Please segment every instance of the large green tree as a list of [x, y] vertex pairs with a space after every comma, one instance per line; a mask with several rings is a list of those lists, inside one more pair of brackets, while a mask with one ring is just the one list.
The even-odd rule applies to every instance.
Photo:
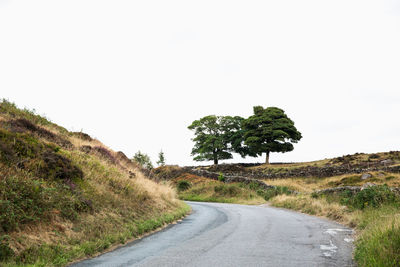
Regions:
[[209, 115], [192, 122], [188, 129], [193, 130], [195, 137], [192, 139], [195, 143], [191, 153], [195, 161], [212, 161], [217, 165], [219, 160], [228, 159], [232, 158], [232, 152], [237, 152], [242, 154], [240, 155], [245, 155], [242, 145], [243, 141], [243, 133], [241, 128], [241, 124], [244, 119], [240, 117], [222, 116]]
[[288, 117], [282, 109], [275, 107], [264, 108], [260, 106], [254, 106], [254, 115], [251, 116], [243, 122], [244, 138], [245, 144], [251, 152], [249, 156], [259, 156], [265, 153], [266, 155], [266, 163], [269, 163], [269, 158], [270, 152], [285, 152], [292, 151], [294, 148], [293, 143], [297, 143], [302, 137], [301, 133], [296, 128], [293, 121]]

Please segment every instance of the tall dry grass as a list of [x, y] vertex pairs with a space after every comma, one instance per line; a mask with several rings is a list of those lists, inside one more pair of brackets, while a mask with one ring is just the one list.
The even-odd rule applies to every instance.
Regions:
[[344, 186], [361, 186], [366, 183], [371, 182], [375, 184], [380, 185], [386, 184], [393, 187], [400, 187], [400, 174], [396, 173], [388, 173], [381, 171], [369, 172], [373, 177], [365, 180], [361, 179], [362, 174], [349, 174], [325, 178], [308, 177], [304, 178], [296, 178], [274, 179], [267, 179], [263, 180], [266, 184], [278, 186], [285, 186], [293, 190], [300, 192], [306, 193], [310, 193], [316, 190], [324, 189], [333, 187]]

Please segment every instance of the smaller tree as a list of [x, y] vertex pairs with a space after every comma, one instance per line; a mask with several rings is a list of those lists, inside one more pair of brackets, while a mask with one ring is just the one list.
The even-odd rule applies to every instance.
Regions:
[[165, 164], [165, 159], [164, 152], [161, 150], [159, 153], [159, 159], [156, 163], [160, 166], [164, 166]]
[[152, 163], [149, 156], [146, 154], [139, 151], [137, 152], [136, 152], [132, 160], [136, 162], [141, 166], [144, 168], [148, 169], [152, 169], [153, 167]]
[[195, 161], [208, 161], [212, 160], [217, 165], [219, 160], [228, 159], [232, 158], [232, 152], [238, 152], [243, 156], [246, 149], [242, 146], [243, 142], [243, 132], [241, 129], [241, 123], [244, 119], [240, 117], [220, 116], [210, 115], [195, 121], [187, 128], [194, 131], [195, 137], [192, 139], [195, 143], [192, 152]]

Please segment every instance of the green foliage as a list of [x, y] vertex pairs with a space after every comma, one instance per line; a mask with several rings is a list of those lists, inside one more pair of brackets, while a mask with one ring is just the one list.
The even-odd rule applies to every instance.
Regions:
[[223, 174], [223, 173], [220, 172], [218, 177], [218, 181], [223, 182], [225, 182], [225, 178]]
[[146, 154], [139, 151], [134, 155], [134, 156], [132, 160], [136, 162], [144, 168], [149, 169], [153, 169], [153, 166], [151, 162], [150, 157]]
[[9, 236], [7, 235], [0, 235], [0, 262], [3, 261], [4, 261], [14, 256], [14, 251], [10, 248], [9, 243]]
[[357, 244], [355, 251], [355, 258], [359, 266], [400, 266], [400, 229], [398, 226], [392, 225], [392, 227], [388, 229], [381, 231], [376, 231], [368, 236], [370, 238], [362, 238]]
[[72, 180], [78, 178], [83, 178], [83, 172], [77, 165], [72, 163], [71, 160], [61, 153], [59, 147], [52, 144], [47, 144], [37, 139], [26, 134], [15, 133], [0, 129], [0, 162], [1, 162], [9, 166], [14, 166], [32, 172], [37, 177], [47, 179], [51, 179]]
[[248, 184], [241, 183], [241, 187], [245, 187], [250, 189], [256, 192], [259, 196], [263, 198], [267, 201], [273, 197], [279, 195], [284, 194], [289, 195], [292, 193], [291, 192], [288, 187], [284, 186], [275, 186], [274, 188], [270, 188], [266, 189], [262, 187], [257, 183], [252, 182]]
[[186, 191], [179, 192], [179, 198], [186, 200], [193, 201], [212, 202], [227, 203], [258, 204], [263, 203], [263, 199], [257, 196], [255, 192], [247, 188], [242, 187], [241, 185], [237, 183], [227, 184], [216, 181], [208, 181], [210, 182], [199, 183], [194, 185]]
[[377, 208], [385, 204], [390, 204], [395, 203], [400, 201], [399, 197], [393, 192], [390, 189], [386, 184], [381, 186], [372, 186], [364, 189], [354, 195], [353, 195], [348, 191], [342, 193], [340, 202], [342, 205], [346, 205], [358, 209], [364, 209], [370, 207]]
[[78, 212], [87, 211], [91, 209], [90, 203], [80, 196], [73, 193], [69, 186], [53, 182], [49, 184], [43, 180], [33, 180], [29, 176], [25, 177], [18, 176], [6, 175], [0, 181], [0, 232], [10, 232], [17, 229], [20, 225], [50, 219], [52, 210], [55, 211], [63, 217], [67, 219], [73, 220], [77, 218]]
[[178, 180], [177, 187], [178, 192], [181, 192], [189, 189], [191, 186], [190, 182], [189, 182], [185, 180], [180, 180], [179, 182]]
[[222, 184], [214, 187], [214, 191], [220, 196], [231, 197], [235, 197], [241, 193], [241, 188], [236, 185], [232, 185]]
[[196, 161], [212, 161], [217, 165], [219, 160], [228, 159], [232, 158], [232, 152], [239, 152], [243, 154], [241, 146], [243, 140], [241, 126], [241, 121], [244, 119], [239, 117], [221, 116], [210, 115], [194, 121], [192, 123], [187, 129], [194, 130], [195, 137], [192, 139], [195, 143], [191, 153]]
[[399, 206], [390, 204], [382, 206], [379, 208], [368, 208], [363, 210], [361, 219], [357, 227], [359, 230], [354, 253], [354, 257], [358, 266], [400, 266], [400, 227]]
[[286, 152], [294, 150], [293, 144], [298, 142], [302, 137], [301, 133], [296, 128], [293, 121], [287, 117], [283, 110], [275, 107], [269, 107], [265, 109], [259, 105], [254, 108], [254, 115], [250, 117], [243, 122], [244, 136], [245, 143], [253, 154], [262, 155], [262, 153], [266, 153], [266, 162], [269, 163], [269, 152]]
[[162, 150], [159, 152], [159, 156], [158, 154], [159, 158], [157, 162], [155, 162], [159, 165], [157, 166], [165, 166], [165, 156], [163, 151]]

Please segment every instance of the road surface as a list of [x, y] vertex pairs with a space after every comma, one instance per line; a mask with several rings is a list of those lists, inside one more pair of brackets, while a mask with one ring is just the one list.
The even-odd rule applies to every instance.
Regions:
[[231, 266], [308, 266], [352, 266], [352, 230], [333, 222], [315, 217], [281, 209], [265, 206], [254, 206], [231, 204], [188, 202], [193, 207], [193, 213], [180, 222], [161, 231], [96, 258], [83, 261], [73, 265], [75, 267], [100, 266], [114, 267], [121, 266]]

